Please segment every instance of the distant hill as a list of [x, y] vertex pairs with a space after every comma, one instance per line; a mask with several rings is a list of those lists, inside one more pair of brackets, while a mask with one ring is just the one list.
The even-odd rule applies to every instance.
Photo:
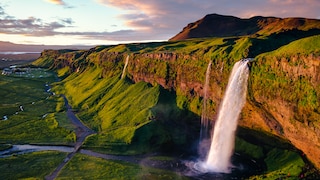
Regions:
[[290, 33], [296, 35], [309, 33], [307, 34], [320, 34], [320, 20], [316, 19], [298, 18], [286, 18], [268, 17], [256, 16], [248, 19], [244, 19], [232, 16], [228, 16], [216, 14], [210, 14], [195, 22], [191, 23], [184, 27], [182, 31], [169, 40], [181, 40], [193, 38], [218, 37], [242, 36], [245, 35], [268, 35], [280, 33], [289, 33], [294, 30], [294, 33]]
[[41, 52], [45, 49], [83, 49], [88, 49], [94, 46], [80, 46], [82, 45], [75, 46], [77, 45], [71, 46], [52, 45], [34, 45], [20, 44], [16, 44], [9, 42], [0, 41], [0, 52]]
[[16, 44], [9, 42], [0, 41], [0, 69], [7, 67], [11, 65], [24, 64], [30, 63], [31, 62], [38, 58], [41, 54], [41, 52], [47, 49], [52, 49], [54, 50], [63, 49], [86, 50], [92, 48], [92, 46], [72, 46], [50, 45], [34, 45], [20, 44]]

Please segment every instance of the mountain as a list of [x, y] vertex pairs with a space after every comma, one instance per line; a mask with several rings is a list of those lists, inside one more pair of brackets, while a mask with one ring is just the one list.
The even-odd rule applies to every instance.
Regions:
[[[86, 148], [107, 152], [144, 153], [157, 150], [179, 152], [193, 150], [199, 136], [200, 120], [203, 104], [205, 75], [209, 62], [212, 62], [208, 92], [209, 103], [207, 105], [210, 120], [214, 123], [226, 87], [231, 70], [235, 62], [251, 56], [255, 60], [250, 63], [250, 72], [247, 101], [242, 111], [237, 134], [235, 151], [245, 155], [262, 164], [263, 170], [261, 178], [275, 179], [284, 173], [297, 177], [301, 175], [316, 174], [317, 170], [310, 172], [313, 166], [320, 169], [320, 108], [319, 104], [320, 92], [320, 35], [316, 27], [320, 24], [314, 23], [288, 31], [290, 25], [282, 26], [278, 25], [279, 22], [292, 22], [288, 19], [270, 18], [273, 23], [262, 23], [258, 29], [252, 19], [264, 19], [260, 17], [243, 20], [238, 18], [215, 15], [208, 15], [208, 17], [226, 18], [239, 23], [229, 24], [221, 23], [220, 36], [205, 38], [197, 38], [184, 41], [137, 43], [95, 47], [88, 50], [45, 50], [33, 64], [49, 68], [55, 71], [63, 81], [54, 85], [53, 90], [60, 94], [65, 94], [74, 108], [80, 111], [78, 115], [87, 125], [99, 133], [88, 138], [85, 144]], [[239, 28], [223, 32], [222, 24]], [[258, 31], [264, 35], [243, 36]], [[303, 22], [318, 22], [318, 20], [303, 20]], [[247, 22], [246, 26], [242, 26], [242, 21]], [[121, 78], [124, 72], [126, 77]]]
[[215, 14], [210, 14], [195, 22], [191, 23], [184, 27], [182, 31], [170, 39], [172, 41], [177, 40], [181, 40], [193, 38], [220, 37], [242, 36], [249, 35], [267, 35], [282, 33], [284, 32], [289, 33], [294, 30], [294, 32], [290, 34], [301, 34], [310, 33], [319, 34], [320, 30], [320, 20], [316, 19], [296, 18], [287, 18], [267, 17], [257, 16], [247, 19], [242, 19], [237, 17], [231, 16], [227, 16]]
[[10, 42], [0, 41], [0, 52], [40, 52], [44, 50], [45, 49], [83, 49], [88, 49], [92, 47], [93, 46], [86, 46], [78, 45], [70, 46], [52, 45], [36, 45], [18, 44], [12, 43]]

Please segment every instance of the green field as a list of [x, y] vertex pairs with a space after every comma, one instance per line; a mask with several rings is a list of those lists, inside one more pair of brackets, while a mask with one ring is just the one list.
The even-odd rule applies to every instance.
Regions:
[[[50, 144], [69, 144], [75, 142], [75, 135], [71, 127], [68, 128], [66, 124], [67, 123], [65, 114], [63, 111], [64, 102], [62, 98], [56, 95], [53, 95], [46, 91], [46, 84], [49, 84], [55, 80], [55, 77], [53, 73], [42, 69], [32, 69], [31, 72], [21, 76], [15, 75], [6, 76], [0, 75], [0, 94], [1, 98], [0, 111], [0, 143], [18, 143], [23, 144], [27, 143]], [[3, 120], [5, 115], [8, 120]]]
[[44, 179], [45, 176], [49, 174], [62, 162], [66, 155], [66, 153], [50, 151], [44, 151], [42, 152], [36, 152], [17, 156], [13, 156], [5, 158], [0, 158], [0, 169], [1, 179]]
[[129, 163], [118, 161], [110, 160], [106, 160], [81, 154], [77, 154], [68, 164], [61, 172], [57, 178], [58, 179], [161, 179], [165, 180], [174, 179], [188, 179], [173, 172], [158, 169], [154, 168], [145, 167], [142, 165]]

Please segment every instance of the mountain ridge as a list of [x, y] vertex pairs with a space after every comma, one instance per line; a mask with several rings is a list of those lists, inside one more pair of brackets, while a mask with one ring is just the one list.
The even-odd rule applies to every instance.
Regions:
[[183, 30], [173, 37], [169, 39], [169, 41], [182, 40], [193, 38], [221, 37], [254, 35], [263, 36], [294, 30], [304, 31], [308, 31], [316, 29], [318, 34], [320, 31], [320, 20], [316, 19], [300, 18], [301, 17], [286, 18], [270, 17], [256, 16], [249, 18], [239, 18], [234, 16], [230, 16], [215, 14], [208, 14], [201, 19], [187, 25]]

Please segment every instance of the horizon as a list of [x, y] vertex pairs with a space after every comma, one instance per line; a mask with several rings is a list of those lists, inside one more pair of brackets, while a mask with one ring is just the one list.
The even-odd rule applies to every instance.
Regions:
[[189, 0], [178, 2], [171, 0], [159, 1], [133, 0], [123, 0], [119, 1], [113, 0], [84, 0], [80, 1], [74, 0], [39, 0], [19, 1], [7, 0], [0, 3], [0, 41], [28, 45], [48, 45], [81, 46], [112, 45], [134, 43], [166, 41], [177, 34], [188, 24], [196, 21], [208, 14], [213, 14], [228, 15], [243, 18], [250, 18], [256, 16], [268, 16], [284, 18], [291, 17], [298, 17], [314, 19], [320, 19], [320, 2], [316, 0], [303, 0], [298, 2], [289, 0], [282, 1], [278, 0], [259, 1], [247, 0], [243, 0], [240, 2], [222, 2], [218, 1], [204, 0], [200, 3]]

